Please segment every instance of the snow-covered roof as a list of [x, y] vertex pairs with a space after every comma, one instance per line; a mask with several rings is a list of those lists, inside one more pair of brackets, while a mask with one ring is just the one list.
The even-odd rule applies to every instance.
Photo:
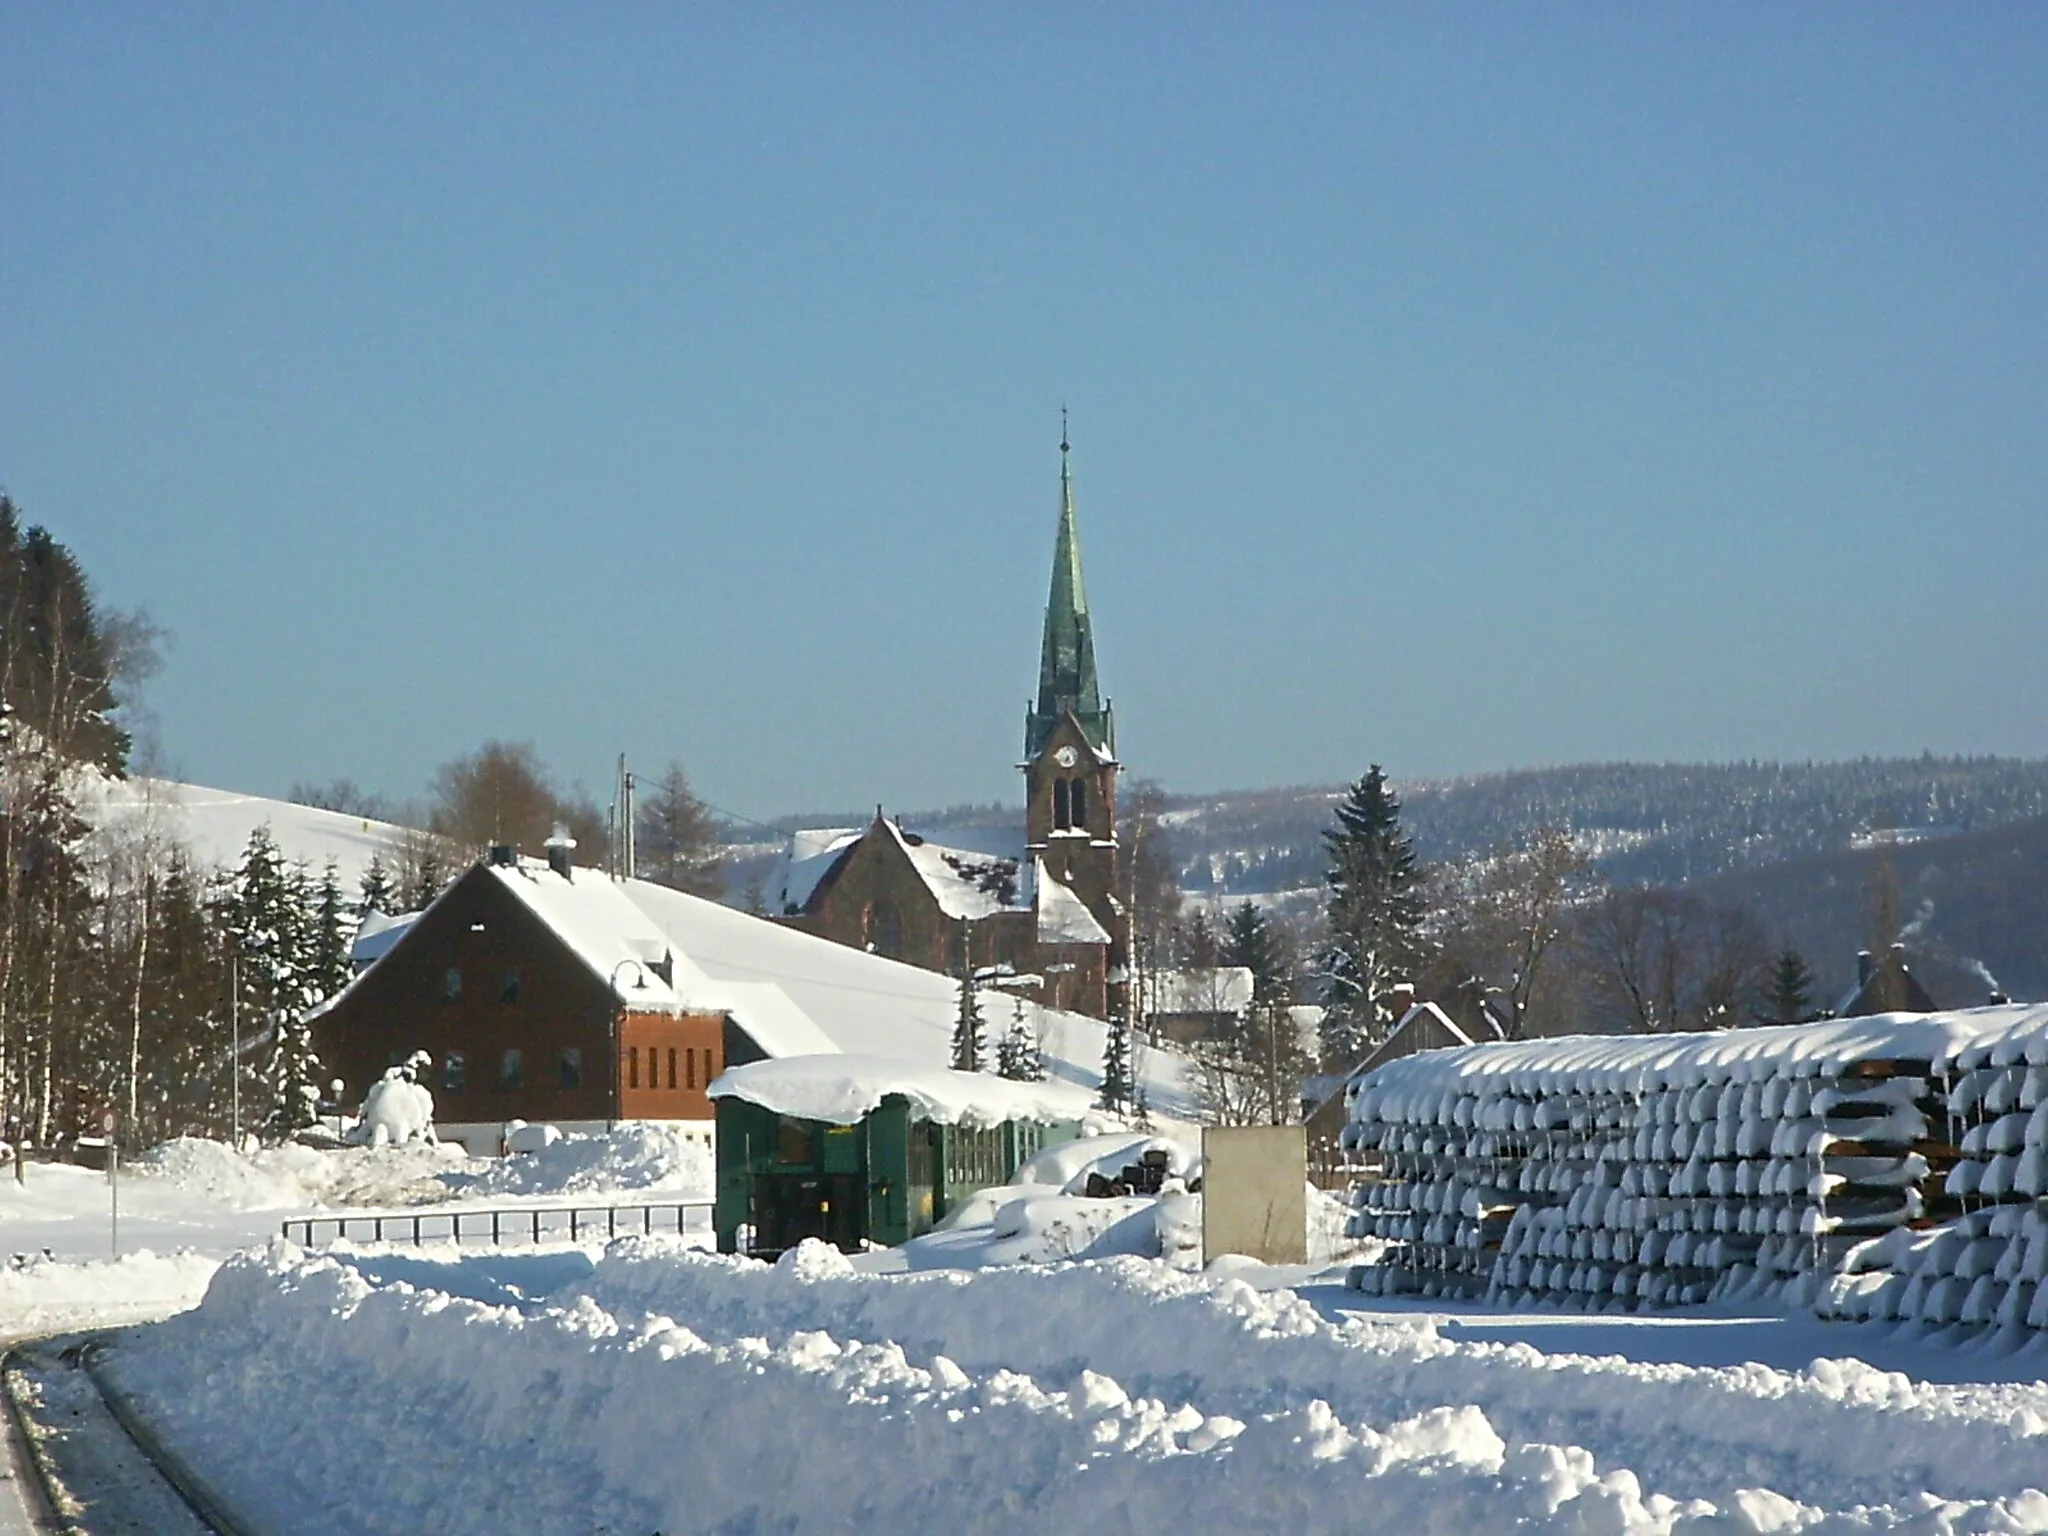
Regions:
[[1823, 1076], [1864, 1060], [1957, 1061], [1984, 1059], [2048, 1064], [2048, 1005], [2012, 1005], [1938, 1014], [1890, 1014], [1805, 1024], [1671, 1035], [1582, 1036], [1477, 1045], [1412, 1054], [1378, 1066], [1361, 1080], [1352, 1112], [1355, 1119], [1387, 1102], [1446, 1092], [1642, 1092], [1714, 1082], [1745, 1082], [1788, 1072], [1802, 1076]]
[[[675, 955], [676, 988], [688, 1006], [728, 1011], [764, 1050], [779, 1056], [827, 1052], [884, 1057], [911, 1065], [941, 1067], [949, 1061], [959, 993], [958, 981], [647, 882], [629, 881], [621, 887], [667, 938]], [[1041, 1042], [1051, 1079], [1097, 1095], [1107, 1027], [1103, 1021], [1026, 1002], [1024, 1015]], [[1191, 1119], [1194, 1107], [1177, 1053], [1147, 1048], [1142, 1051], [1141, 1072], [1154, 1114]], [[993, 1040], [1011, 1026], [1014, 1005], [1011, 997], [985, 989], [979, 996], [985, 1039]]]
[[790, 916], [802, 910], [823, 878], [853, 844], [859, 841], [866, 829], [858, 828], [799, 829], [791, 834], [786, 849], [764, 883], [764, 902], [769, 913]]
[[1037, 938], [1040, 943], [1110, 945], [1112, 938], [1077, 894], [1046, 869], [1042, 860], [1034, 860], [1033, 867], [1037, 901]]
[[1221, 966], [1217, 967], [1193, 967], [1159, 973], [1153, 983], [1152, 1010], [1162, 1014], [1228, 1013], [1241, 1014], [1251, 1006], [1255, 988], [1253, 972], [1248, 966]]
[[368, 965], [395, 946], [421, 914], [417, 912], [398, 914], [387, 914], [372, 910], [364, 913], [350, 948], [350, 964], [359, 967]]
[[[539, 860], [521, 859], [516, 867], [483, 865], [635, 1012], [727, 1012], [771, 1058], [831, 1054], [880, 1057], [909, 1070], [948, 1063], [958, 1004], [958, 981], [643, 880], [617, 882], [598, 870], [577, 869], [568, 881]], [[1102, 1021], [1025, 1002], [1025, 1017], [1041, 1044], [1050, 1078], [1092, 1098], [1099, 1092], [1107, 1026]], [[1192, 1118], [1193, 1100], [1176, 1053], [1144, 1048], [1139, 1065], [1153, 1113], [1178, 1119]], [[1015, 1002], [1004, 994], [984, 990], [979, 999], [986, 1041], [1011, 1027]], [[311, 1011], [315, 1015], [333, 1007], [347, 990]], [[665, 960], [672, 980], [664, 982], [654, 967]]]
[[888, 1057], [830, 1054], [761, 1061], [731, 1068], [709, 1085], [711, 1098], [736, 1097], [783, 1115], [838, 1124], [855, 1124], [893, 1094], [908, 1099], [913, 1118], [969, 1127], [987, 1127], [1013, 1120], [1101, 1122], [1108, 1129], [1121, 1124], [1095, 1108], [1090, 1095], [1073, 1086], [1054, 1082], [1019, 1082], [986, 1073], [959, 1072], [944, 1067], [916, 1066]]
[[1020, 903], [1019, 865], [1017, 860], [938, 844], [913, 833], [908, 834], [886, 820], [881, 823], [895, 839], [947, 918], [978, 920], [1005, 910], [1014, 910]]
[[[622, 1005], [635, 1012], [678, 1013], [690, 1007], [678, 989], [685, 977], [674, 969], [670, 939], [628, 896], [624, 887], [597, 870], [578, 869], [567, 879], [543, 861], [522, 858], [515, 864], [482, 866], [548, 926], [597, 978], [609, 986]], [[674, 970], [673, 982], [662, 980], [661, 969]]]

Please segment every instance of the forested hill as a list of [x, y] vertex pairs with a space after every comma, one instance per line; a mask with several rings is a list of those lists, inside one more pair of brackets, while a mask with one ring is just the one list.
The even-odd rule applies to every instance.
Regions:
[[[2048, 760], [1929, 757], [1861, 760], [1840, 763], [1592, 764], [1437, 780], [1396, 781], [1420, 854], [1433, 861], [1500, 849], [1542, 824], [1566, 824], [1582, 836], [1606, 877], [1623, 884], [1675, 884], [1890, 840], [1907, 841], [1989, 829], [2048, 815]], [[1175, 798], [1170, 814], [1187, 889], [1240, 893], [1274, 892], [1318, 883], [1322, 867], [1321, 834], [1344, 787], [1319, 787]]]
[[[2006, 826], [2048, 814], [2048, 760], [1929, 756], [1830, 763], [1591, 764], [1433, 780], [1401, 780], [1390, 762], [1420, 854], [1433, 861], [1483, 853], [1508, 845], [1536, 826], [1564, 823], [1579, 833], [1608, 879], [1625, 884], [1670, 884], [1705, 879], [1886, 841], [1906, 842]], [[1345, 786], [1332, 785], [1168, 797], [1166, 814], [1187, 891], [1230, 895], [1280, 892], [1319, 884], [1323, 866], [1321, 835]], [[919, 830], [1010, 825], [1022, 818], [1015, 807], [965, 806], [903, 818]], [[792, 825], [860, 824], [864, 815], [793, 820]], [[751, 851], [750, 866], [772, 853], [764, 844]]]

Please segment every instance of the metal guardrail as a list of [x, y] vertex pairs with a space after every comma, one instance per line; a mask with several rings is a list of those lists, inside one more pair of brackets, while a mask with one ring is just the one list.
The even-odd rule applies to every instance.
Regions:
[[[453, 1211], [354, 1213], [290, 1218], [281, 1222], [281, 1236], [304, 1247], [351, 1239], [377, 1242], [501, 1244], [505, 1242], [581, 1241], [598, 1236], [711, 1233], [714, 1202], [708, 1200], [604, 1205], [590, 1204]], [[701, 1220], [690, 1219], [701, 1211]]]

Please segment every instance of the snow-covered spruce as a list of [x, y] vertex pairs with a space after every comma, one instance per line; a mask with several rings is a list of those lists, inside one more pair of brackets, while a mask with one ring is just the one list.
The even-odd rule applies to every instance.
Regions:
[[1383, 1179], [1360, 1190], [1350, 1232], [1392, 1245], [1354, 1278], [1367, 1291], [1537, 1299], [1597, 1310], [1694, 1304], [1760, 1286], [1781, 1289], [1833, 1316], [2048, 1328], [2041, 1283], [2048, 1268], [2048, 1229], [2033, 1202], [2048, 1190], [2048, 1008], [2005, 1008], [1685, 1036], [1564, 1038], [1427, 1053], [1383, 1066], [1353, 1088], [1348, 1143], [1379, 1152]]

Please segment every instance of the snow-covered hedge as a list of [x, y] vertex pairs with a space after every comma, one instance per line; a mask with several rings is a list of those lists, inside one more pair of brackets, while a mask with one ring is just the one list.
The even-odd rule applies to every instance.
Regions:
[[1825, 1310], [1854, 1316], [2048, 1327], [2048, 1304], [2035, 1305], [2048, 1251], [2038, 1199], [2048, 1189], [2048, 1008], [2004, 1008], [1681, 1036], [1562, 1038], [1423, 1053], [1384, 1065], [1353, 1088], [1346, 1144], [1378, 1152], [1383, 1178], [1359, 1190], [1350, 1232], [1389, 1242], [1383, 1261], [1357, 1274], [1366, 1289], [1559, 1301], [1589, 1308], [1674, 1306], [1793, 1279]]

